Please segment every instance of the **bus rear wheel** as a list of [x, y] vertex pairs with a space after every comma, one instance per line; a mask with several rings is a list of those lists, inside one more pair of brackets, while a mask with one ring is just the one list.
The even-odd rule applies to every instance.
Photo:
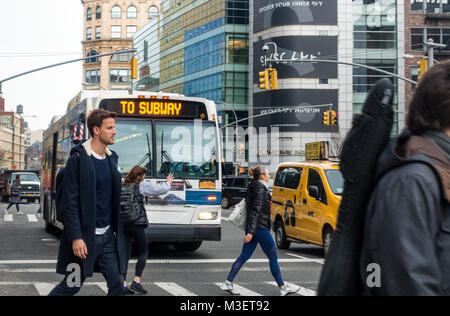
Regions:
[[200, 241], [196, 242], [173, 243], [174, 248], [179, 251], [185, 251], [190, 252], [195, 251], [201, 246], [202, 242], [203, 241]]

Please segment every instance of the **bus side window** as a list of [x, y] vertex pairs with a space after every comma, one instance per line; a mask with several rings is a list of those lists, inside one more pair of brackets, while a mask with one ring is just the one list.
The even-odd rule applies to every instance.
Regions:
[[314, 186], [318, 187], [318, 198], [320, 202], [326, 205], [327, 205], [327, 198], [323, 183], [319, 173], [314, 169], [309, 169], [309, 170], [307, 187]]

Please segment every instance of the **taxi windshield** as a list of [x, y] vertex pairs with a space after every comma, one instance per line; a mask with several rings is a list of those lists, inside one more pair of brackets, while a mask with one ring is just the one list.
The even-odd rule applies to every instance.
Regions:
[[331, 169], [329, 170], [324, 170], [326, 176], [331, 189], [334, 194], [339, 195], [343, 195], [344, 189], [344, 179], [340, 170], [336, 169]]

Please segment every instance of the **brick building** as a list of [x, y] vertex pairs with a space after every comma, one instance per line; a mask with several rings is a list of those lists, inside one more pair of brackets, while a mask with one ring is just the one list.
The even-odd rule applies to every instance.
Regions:
[[[405, 52], [406, 56], [411, 55], [415, 57], [405, 59], [405, 76], [417, 81], [418, 73], [418, 63], [423, 57], [427, 55], [427, 51], [423, 44], [429, 39], [433, 39], [434, 43], [450, 44], [450, 3], [446, 0], [405, 0]], [[435, 62], [442, 61], [450, 57], [450, 45], [446, 48], [434, 50], [434, 54]], [[405, 89], [406, 101], [407, 109], [413, 93], [414, 87], [410, 84], [406, 84]]]
[[[120, 50], [129, 49], [132, 47], [132, 38], [135, 32], [159, 14], [159, 1], [135, 0], [124, 0], [120, 1], [114, 0], [80, 0], [84, 7], [84, 40], [82, 41], [83, 51], [83, 56], [87, 57]], [[100, 89], [128, 89], [131, 83], [129, 62], [132, 54], [122, 54], [120, 55], [108, 56], [86, 60], [83, 64], [83, 89], [95, 90]]]

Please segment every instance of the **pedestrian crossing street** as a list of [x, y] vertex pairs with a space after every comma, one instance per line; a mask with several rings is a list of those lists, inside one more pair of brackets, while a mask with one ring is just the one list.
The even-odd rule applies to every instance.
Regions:
[[[188, 289], [187, 286], [171, 282], [142, 282], [142, 284], [148, 291], [148, 296], [234, 296], [220, 289], [222, 282], [204, 283], [193, 285], [188, 283], [188, 286], [195, 287]], [[0, 296], [18, 295], [35, 296], [47, 296], [50, 292], [57, 284], [56, 282], [0, 282]], [[275, 282], [256, 282], [242, 285], [238, 284], [234, 285], [235, 289], [240, 293], [239, 296], [250, 296], [254, 297], [263, 296], [279, 296], [278, 288]], [[78, 294], [80, 296], [102, 296], [106, 295], [108, 291], [106, 282], [90, 282], [86, 281]], [[300, 290], [294, 295], [297, 296], [316, 296], [316, 291], [305, 287], [299, 286]], [[298, 286], [292, 282], [288, 282], [294, 286]], [[9, 289], [13, 290], [14, 292], [7, 291]], [[141, 296], [136, 293], [135, 296]], [[260, 290], [263, 289], [265, 293]]]

